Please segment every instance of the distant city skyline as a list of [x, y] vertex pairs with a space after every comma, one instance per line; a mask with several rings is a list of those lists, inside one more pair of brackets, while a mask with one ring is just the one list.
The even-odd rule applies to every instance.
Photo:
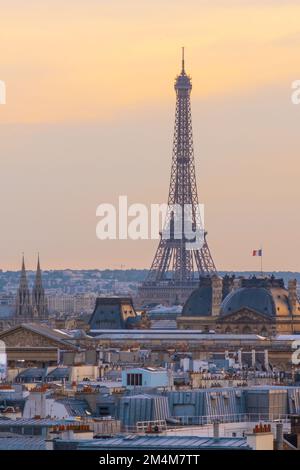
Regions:
[[299, 57], [300, 33], [299, 23], [300, 7], [296, 2], [224, 0], [165, 1], [158, 14], [156, 2], [118, 1], [109, 4], [100, 1], [72, 2], [72, 10], [68, 0], [45, 2], [13, 0], [1, 8], [1, 78], [6, 84], [6, 104], [0, 107], [0, 148], [2, 159], [0, 194], [1, 240], [2, 253], [0, 269], [19, 270], [23, 250], [27, 269], [34, 269], [39, 250], [43, 269], [126, 268], [149, 268], [158, 241], [101, 241], [96, 238], [96, 207], [103, 202], [116, 203], [120, 195], [126, 194], [130, 203], [166, 203], [171, 161], [175, 97], [173, 87], [182, 47], [186, 46], [186, 70], [193, 77], [192, 108], [197, 182], [200, 202], [205, 204], [205, 217], [209, 245], [218, 270], [259, 271], [259, 259], [251, 257], [252, 251], [264, 245], [264, 271], [300, 271], [299, 233], [300, 229], [299, 204], [300, 197], [299, 128], [300, 106], [291, 104], [291, 83], [300, 77]]

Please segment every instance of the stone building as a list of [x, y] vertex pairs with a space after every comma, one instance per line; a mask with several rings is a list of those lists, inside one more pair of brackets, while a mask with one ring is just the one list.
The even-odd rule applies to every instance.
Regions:
[[190, 296], [183, 308], [182, 313], [177, 319], [177, 325], [179, 329], [189, 329], [202, 330], [206, 332], [214, 330], [216, 333], [259, 334], [263, 336], [271, 336], [277, 333], [287, 334], [300, 333], [300, 304], [297, 295], [297, 280], [290, 280], [286, 289], [283, 279], [277, 279], [273, 276], [267, 277], [236, 278], [232, 276], [221, 277], [215, 276], [201, 278], [199, 287]]
[[7, 358], [7, 363], [9, 368], [14, 368], [19, 369], [36, 366], [43, 367], [56, 366], [60, 361], [60, 351], [78, 352], [79, 348], [73, 337], [53, 329], [41, 324], [25, 323], [13, 327], [0, 333], [0, 341], [4, 341]]

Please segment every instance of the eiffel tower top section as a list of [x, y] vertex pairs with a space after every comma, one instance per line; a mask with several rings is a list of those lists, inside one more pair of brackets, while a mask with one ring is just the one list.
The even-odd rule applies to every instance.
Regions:
[[181, 73], [176, 78], [174, 87], [176, 92], [184, 92], [188, 91], [190, 92], [192, 88], [191, 77], [186, 74], [185, 69], [184, 46], [183, 48], [182, 46], [182, 66]]

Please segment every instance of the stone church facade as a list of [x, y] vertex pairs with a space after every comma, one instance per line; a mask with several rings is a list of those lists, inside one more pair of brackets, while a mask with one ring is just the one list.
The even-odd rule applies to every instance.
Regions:
[[38, 256], [37, 269], [35, 279], [32, 291], [30, 291], [28, 284], [24, 258], [23, 255], [19, 287], [16, 296], [14, 308], [10, 308], [9, 314], [2, 317], [0, 316], [0, 331], [5, 330], [19, 324], [29, 322], [44, 321], [48, 319], [48, 310], [47, 301], [42, 281], [42, 272], [40, 266], [40, 261]]

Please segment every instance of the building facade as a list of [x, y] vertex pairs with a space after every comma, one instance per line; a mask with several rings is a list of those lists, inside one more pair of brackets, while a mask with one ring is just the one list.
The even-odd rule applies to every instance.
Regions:
[[273, 336], [278, 333], [287, 334], [300, 333], [300, 304], [297, 295], [297, 280], [290, 280], [286, 289], [283, 279], [277, 279], [273, 276], [267, 277], [236, 278], [232, 276], [219, 277], [215, 275], [201, 278], [199, 286], [191, 295], [185, 304], [182, 313], [177, 319], [177, 325], [179, 329], [193, 329], [208, 332], [239, 334], [256, 334], [264, 336]]

